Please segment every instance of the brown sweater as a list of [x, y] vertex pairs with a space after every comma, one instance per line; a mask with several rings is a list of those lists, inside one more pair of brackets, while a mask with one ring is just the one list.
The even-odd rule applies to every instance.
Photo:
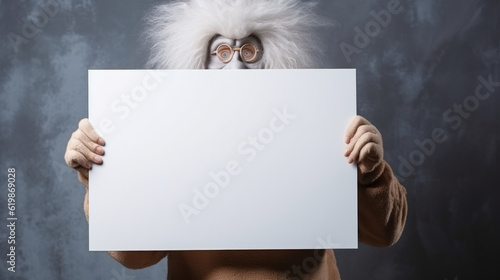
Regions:
[[[131, 268], [141, 268], [155, 264], [168, 254], [168, 279], [203, 279], [207, 280], [226, 279], [341, 279], [337, 266], [333, 250], [259, 250], [257, 251], [184, 251], [162, 252], [109, 252], [111, 256], [124, 265]], [[358, 172], [359, 241], [369, 245], [380, 247], [387, 247], [397, 242], [402, 233], [406, 221], [407, 209], [406, 190], [397, 180], [388, 164], [384, 161], [373, 170], [365, 174]]]

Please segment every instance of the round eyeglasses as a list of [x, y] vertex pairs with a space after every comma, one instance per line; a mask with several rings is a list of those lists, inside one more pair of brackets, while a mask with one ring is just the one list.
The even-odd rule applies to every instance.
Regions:
[[220, 61], [224, 63], [229, 63], [232, 59], [234, 55], [235, 51], [239, 51], [239, 55], [243, 62], [251, 63], [257, 61], [257, 55], [260, 50], [254, 45], [250, 43], [246, 43], [240, 47], [232, 47], [227, 44], [222, 44], [218, 46], [216, 50], [211, 52], [211, 55], [217, 55]]

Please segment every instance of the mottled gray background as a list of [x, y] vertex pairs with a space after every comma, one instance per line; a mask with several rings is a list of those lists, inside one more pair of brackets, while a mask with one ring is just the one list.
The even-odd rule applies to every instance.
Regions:
[[[355, 26], [362, 28], [373, 19], [369, 12], [385, 9], [389, 0], [371, 1], [325, 1], [319, 4], [320, 13], [336, 20], [338, 26], [322, 32], [327, 39], [325, 67], [357, 67], [358, 75], [358, 111], [374, 123], [383, 133], [387, 159], [408, 190], [409, 214], [405, 231], [399, 243], [390, 248], [379, 249], [361, 245], [359, 250], [336, 250], [343, 279], [495, 279], [499, 276], [500, 192], [497, 171], [500, 167], [500, 86], [486, 100], [480, 101], [477, 108], [455, 129], [443, 119], [443, 113], [473, 96], [480, 75], [500, 82], [500, 2], [491, 0], [401, 1], [404, 11], [392, 17], [391, 22], [348, 62], [338, 46], [343, 42], [353, 44]], [[88, 252], [88, 226], [82, 211], [84, 191], [74, 172], [65, 166], [63, 159], [66, 144], [79, 119], [87, 116], [87, 69], [92, 68], [143, 68], [146, 54], [140, 40], [143, 16], [150, 7], [159, 1], [80, 1], [58, 0], [59, 11], [51, 15], [45, 24], [39, 14], [44, 1], [16, 1], [0, 0], [0, 219], [0, 279], [165, 279], [166, 260], [153, 267], [141, 270], [124, 269], [104, 252]], [[7, 271], [6, 188], [8, 167], [15, 167], [17, 171], [17, 270], [15, 274]], [[434, 128], [442, 128], [448, 133], [448, 140], [440, 145], [409, 175], [397, 170], [403, 158], [408, 160], [411, 153], [417, 149], [415, 141], [429, 138]], [[9, 34], [22, 36], [24, 24], [38, 19], [40, 28], [36, 34], [29, 34], [24, 42], [16, 46], [9, 41]]]

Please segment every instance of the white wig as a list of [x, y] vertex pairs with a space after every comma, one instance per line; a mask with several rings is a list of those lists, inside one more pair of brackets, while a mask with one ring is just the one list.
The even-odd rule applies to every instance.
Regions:
[[156, 6], [146, 18], [146, 39], [151, 52], [147, 66], [162, 69], [205, 69], [209, 43], [214, 36], [219, 35], [234, 39], [241, 39], [251, 35], [257, 36], [262, 43], [264, 68], [302, 68], [317, 67], [317, 63], [319, 49], [317, 39], [314, 34], [316, 27], [329, 25], [327, 20], [319, 18], [313, 11], [315, 4], [310, 2], [304, 3], [297, 0], [176, 0]]

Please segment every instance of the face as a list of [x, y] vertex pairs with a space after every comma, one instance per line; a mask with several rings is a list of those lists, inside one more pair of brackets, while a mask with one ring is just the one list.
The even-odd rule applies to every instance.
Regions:
[[221, 35], [218, 35], [213, 38], [209, 46], [207, 64], [206, 69], [262, 69], [264, 65], [262, 61], [262, 56], [263, 50], [262, 45], [259, 39], [252, 35], [242, 39], [235, 39], [227, 38]]

